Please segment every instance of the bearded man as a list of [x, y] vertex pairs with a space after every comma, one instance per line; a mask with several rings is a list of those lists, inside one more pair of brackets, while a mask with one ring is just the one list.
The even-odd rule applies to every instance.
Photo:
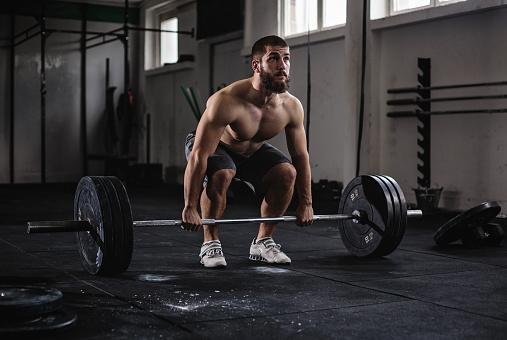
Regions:
[[[258, 40], [252, 47], [251, 62], [254, 76], [233, 83], [217, 92], [208, 99], [206, 108], [195, 132], [187, 136], [186, 145], [187, 165], [184, 178], [184, 194], [185, 204], [182, 214], [182, 228], [189, 231], [198, 231], [203, 223], [198, 211], [199, 202], [203, 219], [220, 219], [226, 207], [227, 190], [234, 177], [248, 183], [258, 196], [263, 198], [261, 208], [261, 217], [281, 217], [288, 207], [296, 186], [299, 197], [299, 204], [295, 213], [297, 226], [306, 226], [313, 223], [313, 213], [311, 191], [311, 174], [304, 127], [304, 112], [300, 101], [288, 92], [290, 77], [290, 54], [288, 44], [279, 36], [268, 36]], [[261, 223], [257, 234], [250, 246], [250, 259], [267, 263], [288, 264], [292, 261], [272, 239], [277, 223]], [[204, 239], [200, 254], [200, 263], [209, 268], [226, 267], [226, 262], [218, 235], [219, 225], [203, 225]], [[284, 130], [291, 160], [266, 141], [276, 136]]]

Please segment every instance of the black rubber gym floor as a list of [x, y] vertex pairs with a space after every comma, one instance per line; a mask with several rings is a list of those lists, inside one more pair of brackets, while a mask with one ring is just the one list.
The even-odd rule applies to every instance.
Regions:
[[[320, 222], [303, 229], [291, 224], [280, 224], [273, 238], [293, 261], [290, 266], [267, 265], [248, 260], [249, 245], [256, 234], [257, 224], [222, 225], [220, 235], [228, 266], [222, 270], [205, 269], [198, 262], [203, 233], [188, 233], [177, 227], [134, 228], [134, 253], [129, 269], [118, 277], [93, 276], [84, 270], [77, 250], [74, 233], [26, 234], [27, 221], [72, 219], [75, 185], [0, 185], [0, 285], [31, 286], [54, 288], [63, 293], [63, 307], [78, 317], [74, 327], [32, 334], [30, 338], [73, 339], [100, 339], [109, 338], [132, 339], [296, 339], [504, 339], [507, 334], [507, 245], [505, 239], [496, 247], [465, 248], [460, 242], [437, 248], [432, 237], [437, 228], [457, 214], [446, 211], [424, 216], [422, 220], [409, 220], [405, 236], [398, 249], [388, 256], [375, 259], [353, 257], [343, 246], [338, 229], [333, 222]], [[181, 188], [168, 186], [144, 187], [128, 187], [134, 220], [180, 219], [183, 201]], [[259, 216], [257, 202], [249, 197], [231, 199], [224, 218]], [[334, 203], [320, 203], [315, 197], [315, 213], [333, 213]], [[0, 333], [1, 338], [20, 338], [16, 333], [4, 336]], [[505, 220], [499, 220], [505, 230]], [[7, 327], [4, 319], [0, 327]]]

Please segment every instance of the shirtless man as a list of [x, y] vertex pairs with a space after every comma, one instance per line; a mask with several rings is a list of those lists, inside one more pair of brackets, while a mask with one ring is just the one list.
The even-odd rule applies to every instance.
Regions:
[[[257, 195], [264, 198], [261, 205], [261, 217], [282, 217], [291, 201], [295, 184], [301, 201], [296, 209], [297, 225], [304, 226], [314, 223], [311, 192], [311, 174], [303, 122], [304, 114], [300, 101], [287, 92], [289, 85], [290, 56], [288, 44], [278, 36], [267, 36], [256, 42], [252, 48], [252, 59], [253, 77], [235, 82], [209, 97], [206, 109], [195, 132], [187, 136], [186, 151], [188, 160], [184, 180], [184, 192], [185, 206], [182, 213], [183, 229], [196, 232], [203, 223], [198, 212], [199, 196], [203, 219], [219, 219], [225, 210], [227, 190], [234, 176], [250, 183]], [[288, 264], [292, 261], [272, 239], [277, 223], [261, 223], [258, 233], [250, 248], [250, 259], [271, 263]], [[218, 226], [204, 225], [204, 240], [200, 255], [202, 264], [206, 267], [225, 267], [226, 263], [218, 236]], [[277, 149], [265, 142], [278, 134], [285, 130], [287, 146], [293, 163]], [[203, 182], [205, 187], [201, 196]]]

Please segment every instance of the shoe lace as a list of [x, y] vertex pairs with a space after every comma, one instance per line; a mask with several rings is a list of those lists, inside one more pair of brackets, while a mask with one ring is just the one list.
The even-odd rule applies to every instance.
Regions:
[[209, 257], [213, 257], [215, 255], [223, 255], [222, 250], [221, 248], [213, 248], [208, 250], [203, 254]]
[[280, 244], [276, 244], [272, 246], [274, 252], [281, 252], [281, 246]]
[[271, 243], [267, 245], [265, 243], [265, 248], [268, 250], [272, 249], [275, 253], [281, 252], [281, 245], [279, 244], [273, 243]]

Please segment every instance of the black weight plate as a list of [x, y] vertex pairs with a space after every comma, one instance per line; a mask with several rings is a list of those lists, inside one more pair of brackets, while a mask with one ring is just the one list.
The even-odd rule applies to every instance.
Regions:
[[121, 208], [123, 220], [123, 233], [122, 252], [120, 264], [118, 266], [118, 273], [125, 272], [128, 268], [130, 264], [132, 256], [133, 250], [133, 220], [130, 201], [126, 190], [122, 182], [118, 178], [114, 177], [107, 177], [114, 187], [117, 198]]
[[[104, 186], [100, 180], [95, 177], [88, 176], [82, 178], [78, 185], [75, 196], [74, 205], [74, 220], [88, 220], [96, 234], [96, 236], [89, 232], [76, 232], [76, 238], [79, 252], [84, 266], [89, 273], [94, 274], [106, 273], [110, 271], [114, 264], [112, 260], [112, 254], [108, 253], [113, 249], [112, 220], [112, 215]], [[99, 243], [94, 239], [98, 237]], [[102, 246], [98, 245], [102, 242]]]
[[395, 187], [391, 181], [389, 177], [382, 175], [377, 175], [377, 177], [382, 179], [388, 188], [391, 195], [393, 207], [395, 218], [395, 222], [393, 226], [393, 233], [389, 247], [386, 251], [386, 255], [392, 253], [397, 247], [398, 243], [398, 239], [402, 225], [402, 207], [398, 193]]
[[111, 222], [110, 226], [111, 230], [110, 232], [112, 236], [111, 243], [111, 247], [108, 253], [108, 257], [111, 259], [112, 265], [105, 268], [100, 272], [100, 275], [111, 276], [121, 273], [120, 268], [122, 261], [124, 243], [123, 226], [123, 215], [117, 192], [115, 187], [107, 177], [98, 177], [94, 177], [99, 180], [104, 187], [106, 193], [108, 205], [111, 213]]
[[386, 227], [383, 234], [381, 243], [377, 249], [372, 255], [375, 256], [383, 256], [391, 252], [389, 249], [392, 245], [394, 241], [393, 240], [396, 231], [394, 226], [395, 218], [395, 214], [394, 207], [392, 201], [392, 196], [387, 186], [378, 176], [374, 175], [369, 175], [369, 177], [373, 178], [383, 190], [384, 195], [386, 199], [387, 209], [387, 214], [388, 212]]
[[11, 321], [8, 322], [4, 321], [0, 322], [0, 334], [10, 334], [17, 337], [28, 334], [34, 337], [51, 333], [58, 331], [62, 331], [71, 327], [76, 323], [77, 317], [75, 313], [65, 308], [61, 308], [51, 312], [31, 319]]
[[444, 224], [437, 230], [433, 236], [433, 238], [437, 245], [446, 245], [460, 239], [464, 231], [469, 228], [487, 223], [497, 216], [501, 209], [497, 201], [491, 201], [489, 202], [485, 202], [475, 207], [456, 216]]
[[393, 215], [391, 223], [387, 225], [386, 236], [383, 237], [383, 245], [381, 249], [382, 256], [386, 256], [393, 252], [396, 248], [397, 236], [399, 231], [401, 219], [401, 206], [399, 201], [399, 197], [394, 187], [390, 181], [382, 176], [377, 175], [373, 177], [375, 177], [380, 180], [381, 180], [389, 194], [392, 206]]
[[58, 290], [50, 288], [31, 286], [0, 286], [0, 318], [3, 320], [9, 320], [21, 318], [28, 318], [55, 311], [61, 307], [63, 294]]
[[397, 182], [391, 177], [384, 175], [381, 176], [385, 178], [390, 181], [393, 186], [398, 194], [398, 198], [400, 205], [401, 215], [401, 219], [400, 224], [397, 235], [395, 237], [396, 240], [395, 245], [395, 249], [397, 248], [403, 239], [407, 224], [407, 212], [408, 208], [404, 194], [401, 188]]
[[[351, 181], [344, 190], [340, 200], [338, 214], [351, 214], [355, 211], [362, 211], [366, 213], [368, 220], [372, 223], [384, 233], [392, 215], [392, 205], [387, 201], [386, 194], [383, 188], [375, 178], [368, 176], [359, 176]], [[339, 228], [342, 241], [350, 253], [356, 256], [362, 257], [379, 255], [379, 247], [382, 242], [382, 235], [369, 225], [359, 223], [354, 220], [339, 220]]]

